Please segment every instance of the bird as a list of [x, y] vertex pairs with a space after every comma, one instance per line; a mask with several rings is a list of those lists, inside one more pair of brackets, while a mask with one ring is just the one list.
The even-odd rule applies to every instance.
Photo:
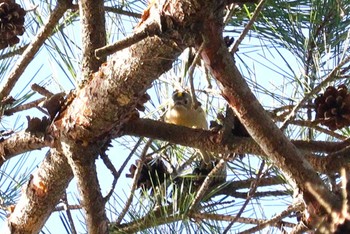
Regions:
[[169, 123], [183, 126], [191, 128], [203, 129], [208, 130], [208, 124], [206, 119], [206, 115], [204, 111], [200, 105], [195, 108], [193, 104], [191, 95], [188, 92], [176, 90], [173, 94], [167, 111], [165, 115], [165, 122]]
[[[186, 127], [200, 129], [208, 130], [208, 125], [205, 112], [200, 105], [195, 106], [192, 100], [191, 96], [187, 91], [175, 90], [172, 95], [172, 99], [165, 114], [164, 121], [167, 123], [184, 126]], [[203, 150], [199, 150], [203, 160], [205, 164], [210, 164], [214, 159], [212, 155], [207, 152]]]

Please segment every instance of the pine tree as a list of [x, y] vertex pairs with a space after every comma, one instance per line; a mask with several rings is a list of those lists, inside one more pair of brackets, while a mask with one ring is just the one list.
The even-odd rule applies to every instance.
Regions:
[[[102, 1], [82, 0], [77, 3], [67, 0], [58, 0], [54, 2], [0, 0], [0, 68], [1, 83], [0, 94], [1, 120], [0, 165], [2, 233], [36, 233], [47, 230], [54, 233], [57, 229], [50, 223], [59, 220], [68, 234], [83, 231], [90, 233], [174, 233], [253, 233], [261, 230], [279, 233], [288, 232], [317, 231], [321, 233], [345, 233], [349, 232], [348, 182], [348, 143], [350, 119], [349, 84], [349, 22], [350, 0], [278, 1], [237, 0], [215, 1], [189, 0], [147, 1]], [[194, 129], [163, 122], [173, 90], [186, 89], [192, 96], [194, 105], [201, 106], [206, 112], [210, 130]], [[198, 149], [214, 156], [216, 160], [208, 164], [201, 162]]]

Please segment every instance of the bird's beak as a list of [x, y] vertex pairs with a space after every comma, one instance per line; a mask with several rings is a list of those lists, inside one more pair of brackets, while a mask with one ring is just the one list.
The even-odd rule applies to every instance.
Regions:
[[183, 101], [178, 100], [174, 102], [175, 107], [176, 106], [180, 105], [184, 105]]

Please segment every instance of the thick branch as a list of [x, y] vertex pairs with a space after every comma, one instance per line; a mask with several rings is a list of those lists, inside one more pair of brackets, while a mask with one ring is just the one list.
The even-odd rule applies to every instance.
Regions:
[[86, 213], [86, 220], [89, 233], [94, 234], [99, 234], [108, 233], [107, 229], [107, 224], [108, 220], [106, 216], [105, 209], [105, 203], [103, 197], [101, 193], [100, 188], [98, 181], [96, 168], [95, 161], [99, 153], [99, 149], [98, 145], [90, 145], [86, 147], [78, 144], [74, 144], [71, 142], [62, 142], [62, 150], [73, 170], [74, 176], [77, 180], [79, 192], [82, 198], [82, 205]]
[[8, 225], [5, 225], [1, 233], [12, 234], [39, 233], [41, 229], [59, 201], [64, 191], [73, 177], [72, 171], [64, 156], [53, 149], [51, 150], [39, 167], [32, 175], [32, 177], [27, 187], [22, 190], [23, 192], [20, 199], [17, 204], [13, 213], [8, 217]]
[[[223, 95], [233, 109], [252, 137], [260, 146], [266, 154], [284, 173], [286, 177], [292, 179], [290, 182], [295, 181], [297, 185], [303, 192], [307, 192], [306, 181], [320, 188], [320, 191], [324, 191], [322, 195], [328, 203], [333, 205], [338, 208], [339, 205], [335, 197], [324, 184], [316, 172], [302, 154], [277, 127], [271, 119], [253, 94], [242, 76], [235, 65], [232, 57], [226, 47], [222, 37], [222, 22], [216, 18], [208, 19], [204, 24], [205, 28], [201, 31], [205, 34], [206, 45], [202, 53], [202, 57], [214, 76], [222, 85], [221, 90]], [[308, 203], [315, 200], [310, 196], [304, 196]]]
[[[141, 136], [166, 141], [175, 144], [201, 149], [218, 154], [226, 154], [230, 153], [245, 154], [252, 154], [262, 156], [266, 156], [266, 154], [252, 138], [244, 137], [237, 137], [233, 136], [224, 142], [221, 141], [221, 135], [216, 132], [190, 128], [169, 124], [162, 122], [149, 119], [140, 119], [127, 123], [122, 130], [125, 135]], [[348, 162], [347, 152], [341, 152], [335, 156], [328, 157], [330, 156], [321, 157], [314, 154], [327, 153], [333, 153], [341, 150], [349, 144], [347, 141], [341, 142], [311, 141], [306, 141], [296, 140], [291, 142], [300, 150], [308, 153], [304, 156], [318, 172], [325, 173], [336, 172]]]
[[106, 56], [101, 56], [99, 61], [95, 56], [95, 51], [96, 49], [106, 45], [106, 33], [104, 11], [104, 1], [100, 0], [80, 0], [79, 3], [79, 7], [81, 20], [82, 32], [83, 57], [82, 66], [82, 71], [84, 79], [88, 78], [91, 73], [97, 71], [102, 63], [106, 60]]
[[[98, 155], [103, 142], [99, 142], [95, 144], [82, 145], [81, 141], [76, 141], [62, 134], [61, 143], [62, 150], [68, 161], [73, 171], [74, 176], [77, 180], [78, 187], [81, 197], [83, 207], [85, 211], [87, 224], [88, 232], [92, 234], [100, 234], [107, 233], [107, 225], [108, 221], [105, 211], [105, 205], [103, 197], [101, 193], [96, 170], [95, 160]], [[94, 50], [106, 44], [106, 34], [104, 12], [104, 1], [100, 0], [80, 0], [79, 5], [82, 29], [83, 58], [82, 65], [82, 74], [84, 80], [89, 80], [92, 73], [97, 71], [102, 63], [107, 59], [102, 55], [99, 61], [94, 55]]]
[[46, 146], [48, 146], [48, 142], [45, 142], [44, 137], [44, 135], [39, 133], [37, 134], [32, 134], [28, 132], [23, 131], [23, 132], [16, 133], [10, 137], [0, 142], [0, 168], [4, 162], [9, 159], [19, 154], [23, 153], [37, 149], [40, 149]]
[[[113, 129], [117, 129], [116, 126], [123, 125], [128, 119], [132, 117], [139, 98], [150, 86], [153, 81], [170, 68], [174, 59], [180, 54], [181, 50], [176, 43], [167, 40], [163, 41], [156, 37], [152, 37], [144, 40], [130, 47], [115, 54], [107, 64], [100, 69], [86, 86], [76, 92], [76, 96], [53, 124], [51, 131], [56, 143], [59, 144], [62, 134], [78, 143], [84, 143], [95, 142], [99, 139], [106, 139]], [[51, 197], [46, 201], [34, 195], [29, 197], [23, 194], [14, 212], [10, 217], [11, 226], [15, 228], [13, 233], [38, 233], [57, 203], [61, 195], [71, 179], [73, 175], [65, 156], [57, 156], [47, 157], [38, 171], [38, 173], [43, 173], [42, 180], [47, 189], [47, 196], [44, 198]]]

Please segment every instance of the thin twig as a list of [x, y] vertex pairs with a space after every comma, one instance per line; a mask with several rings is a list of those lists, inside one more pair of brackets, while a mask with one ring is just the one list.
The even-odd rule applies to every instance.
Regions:
[[[194, 219], [197, 220], [202, 220], [206, 219], [207, 220], [226, 221], [230, 222], [236, 218], [236, 216], [226, 215], [221, 214], [203, 213], [197, 213], [193, 212], [189, 214], [189, 217]], [[241, 223], [242, 224], [247, 224], [251, 225], [254, 224], [259, 225], [262, 223], [267, 222], [270, 220], [256, 219], [254, 218], [238, 217], [237, 222]], [[293, 227], [296, 225], [295, 224], [288, 222], [282, 222], [284, 227]], [[270, 225], [275, 226], [276, 226], [275, 222]]]
[[190, 88], [192, 100], [193, 105], [194, 109], [197, 109], [199, 106], [200, 105], [198, 101], [195, 93], [194, 84], [193, 74], [197, 63], [200, 61], [200, 55], [202, 51], [205, 44], [205, 41], [203, 41], [194, 58], [191, 65], [190, 66], [188, 71], [188, 75], [190, 83]]
[[104, 201], [107, 202], [112, 195], [114, 191], [116, 185], [119, 177], [120, 175], [108, 157], [109, 156], [105, 153], [107, 152], [101, 152], [100, 155], [100, 157], [103, 161], [106, 166], [110, 171], [112, 174], [114, 178], [113, 182], [112, 183], [112, 187], [109, 192], [104, 198]]
[[105, 10], [106, 11], [122, 15], [129, 16], [137, 18], [141, 18], [141, 14], [133, 12], [123, 10], [123, 9], [112, 7], [105, 6], [104, 8]]
[[4, 115], [8, 115], [7, 116], [14, 114], [14, 113], [38, 107], [38, 105], [46, 100], [46, 98], [42, 98], [35, 100], [31, 102], [8, 109], [4, 111]]
[[106, 203], [107, 201], [112, 195], [115, 187], [122, 172], [125, 168], [127, 164], [136, 151], [139, 146], [143, 140], [142, 136], [137, 142], [132, 150], [129, 154], [127, 158], [124, 161], [120, 168], [117, 172], [116, 174], [112, 171], [113, 176], [114, 174], [114, 180], [112, 184], [112, 188], [109, 192], [104, 199]]
[[59, 206], [55, 207], [54, 212], [66, 210], [68, 208], [70, 210], [80, 210], [82, 209], [82, 205], [67, 205], [69, 206], [64, 205], [63, 206]]
[[116, 43], [99, 48], [95, 50], [95, 56], [98, 58], [109, 55], [116, 52], [126, 48], [148, 37], [150, 37], [159, 34], [160, 31], [158, 25], [154, 24], [151, 24], [142, 30], [134, 33], [134, 34], [116, 42]]
[[[141, 14], [124, 10], [120, 8], [111, 7], [107, 6], [104, 6], [104, 10], [108, 12], [110, 12], [122, 15], [129, 16], [137, 18], [141, 18]], [[77, 10], [79, 9], [79, 5], [77, 4], [71, 4], [73, 5], [69, 8], [73, 10]]]
[[67, 214], [68, 221], [70, 225], [70, 230], [72, 234], [77, 234], [76, 227], [75, 229], [74, 221], [72, 217], [72, 215], [70, 211], [69, 205], [67, 197], [67, 194], [65, 190], [62, 200], [63, 200], [64, 208], [65, 212], [66, 210], [66, 216]]
[[290, 206], [285, 210], [278, 214], [274, 216], [270, 219], [258, 224], [257, 226], [246, 230], [242, 232], [239, 233], [242, 234], [246, 234], [255, 233], [259, 231], [268, 226], [278, 226], [277, 222], [278, 223], [282, 221], [282, 219], [288, 217], [292, 212], [299, 211], [303, 209], [305, 205], [302, 203], [298, 203]]
[[243, 30], [235, 42], [231, 50], [230, 51], [231, 54], [233, 54], [238, 51], [238, 47], [241, 43], [254, 23], [261, 11], [266, 0], [261, 0], [257, 6], [253, 14], [251, 19], [250, 19], [248, 23]]
[[20, 55], [25, 51], [29, 44], [25, 45], [21, 47], [17, 48], [14, 50], [9, 52], [2, 55], [0, 55], [0, 60], [6, 59], [12, 57], [14, 57], [16, 55]]
[[260, 181], [263, 169], [265, 165], [265, 161], [262, 161], [262, 162], [259, 169], [256, 180], [253, 182], [250, 190], [247, 195], [247, 197], [244, 203], [239, 211], [236, 216], [225, 229], [223, 233], [224, 234], [228, 233], [230, 230], [232, 226], [242, 214], [246, 207], [256, 191]]
[[144, 160], [146, 156], [147, 151], [152, 143], [152, 139], [149, 139], [146, 144], [141, 154], [141, 157], [139, 162], [138, 163], [137, 168], [134, 175], [133, 182], [129, 196], [126, 202], [125, 206], [120, 214], [115, 222], [117, 226], [118, 225], [120, 224], [124, 217], [127, 212], [128, 211], [133, 199], [135, 190], [136, 190], [139, 178], [140, 177], [143, 166]]
[[236, 3], [232, 3], [225, 8], [227, 8], [227, 12], [224, 18], [224, 25], [226, 26], [231, 19], [235, 10], [237, 9], [237, 5]]
[[[306, 127], [314, 129], [322, 133], [324, 133], [328, 135], [338, 139], [343, 140], [347, 139], [347, 137], [336, 132], [319, 126], [317, 121], [299, 120], [290, 120], [289, 124], [293, 124], [293, 125]], [[282, 118], [277, 117], [272, 118], [276, 121], [284, 121], [280, 119]]]

